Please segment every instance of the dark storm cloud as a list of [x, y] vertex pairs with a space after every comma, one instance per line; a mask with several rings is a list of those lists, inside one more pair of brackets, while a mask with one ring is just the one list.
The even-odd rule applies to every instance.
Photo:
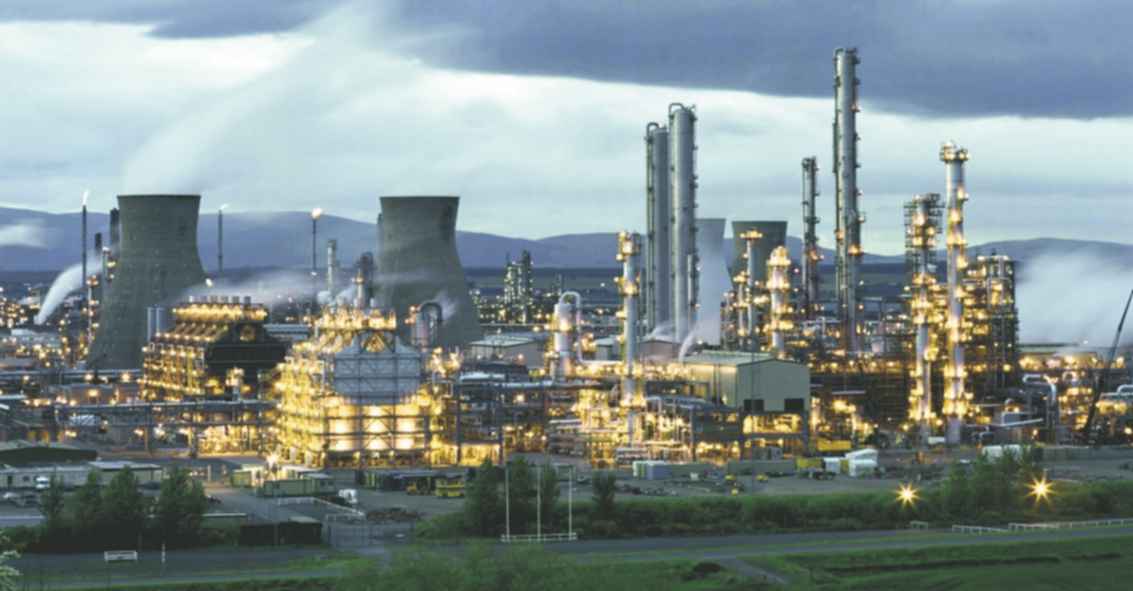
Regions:
[[0, 7], [0, 20], [74, 20], [152, 25], [151, 36], [178, 38], [195, 37], [217, 37], [286, 31], [302, 25], [339, 3], [332, 0], [44, 0], [5, 0]]
[[403, 2], [398, 13], [404, 27], [426, 29], [442, 25], [467, 27], [467, 37], [429, 58], [442, 65], [475, 70], [557, 75], [648, 84], [745, 90], [781, 96], [827, 97], [831, 92], [833, 47], [859, 46], [863, 61], [859, 73], [864, 103], [915, 114], [953, 116], [1010, 115], [1086, 118], [1133, 114], [1133, 62], [1128, 55], [1129, 24], [1133, 21], [1133, 4], [1125, 0], [1067, 1], [1043, 0], [914, 0], [831, 2], [823, 0], [594, 2], [572, 0], [525, 2], [482, 1], [457, 3]]
[[[975, 116], [1008, 115], [1086, 118], [1133, 115], [1133, 62], [1127, 55], [1129, 26], [1133, 19], [1133, 4], [1127, 0], [742, 0], [650, 0], [469, 0], [465, 1], [367, 0], [361, 4], [389, 8], [387, 21], [374, 30], [373, 43], [388, 49], [401, 38], [448, 41], [417, 43], [405, 47], [434, 65], [465, 70], [520, 74], [540, 74], [677, 87], [732, 89], [782, 96], [827, 97], [831, 94], [831, 54], [835, 46], [858, 46], [862, 53], [863, 102], [866, 106], [925, 116]], [[150, 24], [152, 35], [163, 37], [210, 37], [292, 30], [342, 3], [333, 0], [6, 0], [0, 6], [0, 20], [88, 20]]]

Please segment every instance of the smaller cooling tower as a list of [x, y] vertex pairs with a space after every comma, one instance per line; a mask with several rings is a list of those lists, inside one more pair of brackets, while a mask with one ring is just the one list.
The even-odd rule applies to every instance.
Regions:
[[767, 273], [767, 261], [775, 247], [786, 245], [787, 221], [732, 221], [733, 237], [733, 260], [730, 268], [733, 276], [744, 268], [743, 254], [746, 248], [741, 235], [751, 230], [755, 230], [762, 234], [762, 238], [755, 243], [756, 264], [756, 281], [762, 283], [766, 281]]
[[401, 338], [410, 343], [411, 337], [405, 323], [410, 307], [433, 300], [442, 306], [443, 318], [436, 344], [446, 347], [464, 345], [483, 336], [477, 313], [468, 291], [467, 282], [456, 248], [455, 229], [460, 197], [450, 196], [425, 196], [405, 197], [383, 196], [381, 200], [380, 239], [376, 280], [378, 297], [381, 306], [393, 308], [398, 314]]
[[118, 224], [111, 228], [112, 244], [117, 236], [118, 250], [113, 282], [107, 284], [98, 327], [87, 361], [89, 366], [104, 369], [138, 368], [142, 364], [142, 347], [146, 344], [147, 309], [156, 306], [170, 307], [187, 289], [204, 283], [205, 275], [198, 253], [197, 232], [200, 195], [119, 195]]
[[699, 258], [699, 305], [698, 321], [702, 326], [700, 338], [710, 345], [720, 344], [720, 305], [731, 285], [724, 252], [724, 234], [726, 223], [724, 218], [697, 218], [696, 246]]

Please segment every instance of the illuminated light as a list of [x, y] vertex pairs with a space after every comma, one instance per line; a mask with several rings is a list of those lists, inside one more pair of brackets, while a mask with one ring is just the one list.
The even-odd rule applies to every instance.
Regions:
[[1044, 475], [1043, 477], [1032, 482], [1030, 486], [1030, 491], [1027, 496], [1034, 496], [1036, 503], [1037, 503], [1047, 500], [1053, 491], [1053, 483], [1049, 482]]

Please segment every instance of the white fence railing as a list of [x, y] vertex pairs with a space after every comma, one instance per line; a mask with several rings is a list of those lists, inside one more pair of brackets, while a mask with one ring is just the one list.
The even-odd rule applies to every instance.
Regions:
[[1089, 528], [1126, 526], [1133, 525], [1133, 518], [1117, 518], [1115, 519], [1109, 519], [1080, 521], [1058, 522], [1020, 523], [1008, 523], [1008, 529], [1012, 531], [1023, 531]]
[[138, 562], [138, 551], [104, 551], [104, 561], [108, 563], [113, 562]]
[[959, 533], [981, 535], [988, 534], [1005, 533], [1009, 531], [1008, 529], [979, 526], [963, 525], [953, 525], [951, 529], [952, 533]]
[[504, 543], [537, 543], [560, 542], [577, 541], [578, 537], [576, 532], [568, 533], [534, 534], [512, 535], [501, 535], [500, 540]]
[[349, 514], [358, 517], [365, 518], [365, 513], [356, 509], [330, 502], [314, 497], [285, 497], [274, 500], [277, 506], [300, 505], [312, 505], [321, 506], [327, 509], [341, 513]]

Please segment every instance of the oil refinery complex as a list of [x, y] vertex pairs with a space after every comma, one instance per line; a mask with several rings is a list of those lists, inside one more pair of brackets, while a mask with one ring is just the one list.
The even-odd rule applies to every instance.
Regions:
[[969, 151], [949, 141], [939, 146], [941, 173], [900, 210], [876, 213], [904, 217], [906, 250], [904, 284], [896, 295], [877, 297], [862, 269], [867, 240], [858, 154], [859, 64], [855, 48], [834, 52], [833, 185], [833, 266], [825, 265], [819, 248], [820, 158], [801, 159], [801, 249], [793, 258], [787, 247], [789, 220], [759, 219], [758, 205], [735, 214], [726, 244], [727, 220], [698, 218], [697, 127], [701, 114], [694, 106], [673, 102], [662, 120], [645, 124], [644, 233], [621, 231], [610, 257], [617, 300], [601, 302], [562, 280], [537, 290], [531, 254], [506, 262], [502, 295], [492, 298], [470, 288], [455, 242], [458, 196], [382, 196], [372, 252], [357, 253], [354, 266], [340, 265], [337, 241], [319, 242], [319, 209], [311, 212], [311, 271], [301, 297], [252, 297], [224, 272], [222, 244], [214, 275], [208, 276], [196, 250], [199, 195], [120, 195], [107, 236], [88, 239], [83, 204], [82, 289], [38, 321], [35, 303], [1, 299], [0, 425], [6, 438], [150, 449], [188, 447], [194, 454], [255, 453], [279, 463], [319, 468], [471, 466], [520, 452], [561, 453], [603, 468], [643, 460], [716, 463], [783, 456], [807, 457], [846, 452], [863, 446], [916, 448], [1033, 442], [1068, 445], [1128, 443], [1133, 422], [1133, 395], [1117, 389], [1127, 373], [1116, 344], [1107, 350], [1020, 344], [1014, 261], [1003, 255], [967, 253], [964, 216], [970, 200], [964, 173]]

